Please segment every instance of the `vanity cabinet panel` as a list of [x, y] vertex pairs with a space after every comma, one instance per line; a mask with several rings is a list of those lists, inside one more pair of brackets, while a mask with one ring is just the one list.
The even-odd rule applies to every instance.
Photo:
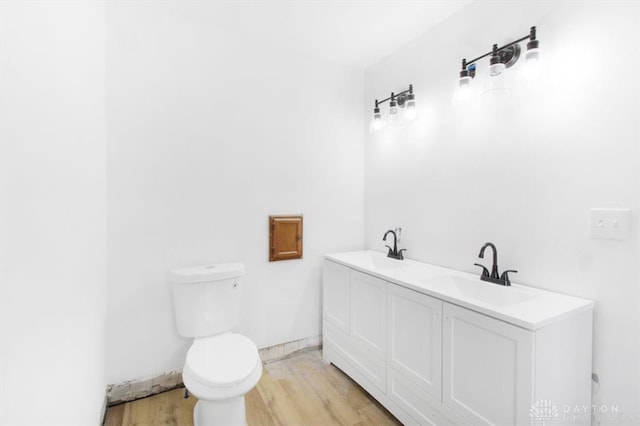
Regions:
[[325, 344], [340, 355], [341, 359], [335, 360], [325, 354], [327, 361], [336, 363], [339, 367], [344, 368], [340, 363], [345, 360], [380, 391], [385, 392], [387, 377], [385, 358], [386, 350], [386, 300], [387, 282], [371, 276], [331, 262], [325, 262], [323, 281], [323, 294], [324, 336]]
[[326, 347], [331, 345], [335, 351], [339, 353], [339, 355], [353, 362], [352, 355], [353, 351], [349, 342], [349, 336], [342, 332], [340, 329], [330, 322], [326, 321], [323, 324], [323, 345]]
[[352, 270], [351, 275], [351, 333], [352, 341], [361, 352], [376, 356], [382, 360], [386, 359], [386, 334], [387, 282], [366, 274]]
[[529, 411], [533, 395], [533, 365], [534, 333], [489, 317], [445, 302], [443, 308], [443, 403], [475, 425], [530, 425]]
[[423, 395], [424, 391], [412, 382], [392, 369], [389, 369], [387, 395], [405, 410], [422, 425], [439, 426], [445, 424], [441, 421], [439, 421], [435, 418], [437, 412], [430, 405], [426, 403]]
[[333, 262], [324, 262], [323, 275], [323, 314], [324, 320], [331, 323], [344, 333], [349, 334], [351, 313], [350, 302], [351, 301], [350, 278], [351, 269]]
[[387, 359], [389, 366], [412, 381], [419, 387], [426, 391], [439, 400], [441, 395], [442, 357], [442, 301], [400, 286], [389, 285], [388, 290], [387, 324], [388, 330]]
[[399, 406], [421, 425], [452, 426], [470, 426], [472, 425], [443, 406], [439, 400], [426, 393], [423, 388], [416, 385], [414, 381], [397, 372], [392, 368], [388, 367], [387, 390], [387, 394], [390, 399]]
[[387, 380], [387, 371], [386, 364], [383, 360], [376, 356], [372, 356], [357, 349], [352, 349], [350, 356], [350, 360], [360, 372], [363, 375], [375, 386], [382, 392], [386, 392]]
[[[383, 359], [364, 353], [359, 350], [350, 342], [350, 338], [330, 322], [325, 322], [323, 331], [324, 347], [329, 348], [334, 351], [341, 357], [346, 360], [354, 367], [374, 386], [380, 391], [385, 392], [387, 379], [386, 374], [386, 365]], [[336, 363], [334, 359], [328, 358], [325, 353], [325, 359], [336, 364], [341, 368], [345, 367], [338, 362]]]

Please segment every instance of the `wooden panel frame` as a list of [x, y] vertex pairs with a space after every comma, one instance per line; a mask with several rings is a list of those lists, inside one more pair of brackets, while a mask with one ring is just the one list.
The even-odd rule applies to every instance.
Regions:
[[269, 261], [274, 261], [300, 259], [303, 257], [303, 215], [269, 215]]

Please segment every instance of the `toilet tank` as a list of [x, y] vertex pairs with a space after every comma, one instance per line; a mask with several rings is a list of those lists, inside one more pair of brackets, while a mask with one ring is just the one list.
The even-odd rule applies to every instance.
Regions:
[[186, 337], [205, 337], [229, 331], [236, 326], [239, 314], [242, 291], [241, 278], [244, 274], [244, 265], [240, 263], [230, 263], [226, 264], [216, 264], [176, 269], [169, 271], [169, 279], [172, 285], [175, 315], [179, 335]]

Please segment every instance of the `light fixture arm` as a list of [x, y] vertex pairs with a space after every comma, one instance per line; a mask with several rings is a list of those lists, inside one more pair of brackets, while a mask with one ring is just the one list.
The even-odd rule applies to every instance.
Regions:
[[[514, 41], [497, 48], [497, 52], [506, 49], [523, 41], [528, 39], [535, 40], [536, 38], [536, 27], [534, 26], [530, 28], [530, 34], [526, 36], [520, 38]], [[477, 61], [493, 54], [493, 48], [492, 50], [470, 61], [463, 60], [464, 66], [468, 66], [477, 62]]]
[[414, 93], [413, 92], [413, 88], [411, 83], [408, 89], [398, 93], [391, 92], [391, 96], [380, 101], [376, 100], [376, 107], [377, 107], [381, 104], [388, 101], [397, 101], [399, 106], [403, 106], [404, 102], [405, 95]]

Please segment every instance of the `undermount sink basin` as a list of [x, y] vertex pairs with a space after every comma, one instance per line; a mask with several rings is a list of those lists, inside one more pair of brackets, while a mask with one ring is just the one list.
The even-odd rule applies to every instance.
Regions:
[[371, 257], [371, 263], [374, 268], [381, 269], [391, 269], [400, 268], [405, 266], [402, 260], [398, 260], [385, 257], [384, 258], [376, 257]]
[[535, 298], [536, 296], [525, 291], [519, 287], [504, 286], [485, 282], [479, 279], [470, 279], [453, 275], [446, 275], [437, 277], [426, 279], [425, 284], [448, 287], [449, 290], [454, 290], [458, 297], [466, 299], [471, 299], [486, 304], [499, 307], [504, 307], [511, 306], [526, 302]]

